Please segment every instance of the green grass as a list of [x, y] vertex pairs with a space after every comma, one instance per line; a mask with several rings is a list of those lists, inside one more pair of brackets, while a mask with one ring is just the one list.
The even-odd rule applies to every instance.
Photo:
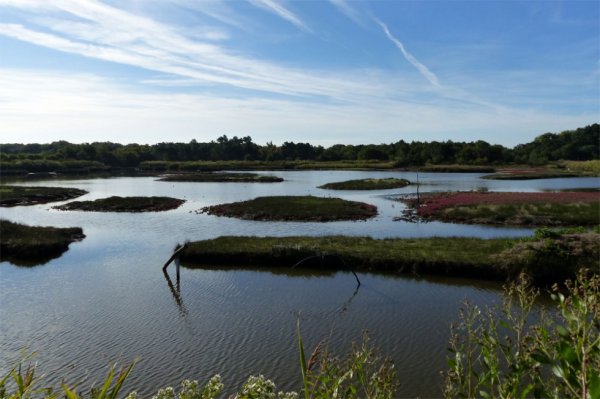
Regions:
[[202, 209], [203, 212], [213, 215], [232, 217], [249, 220], [288, 221], [316, 221], [321, 222], [343, 220], [363, 220], [373, 217], [378, 213], [375, 206], [359, 202], [345, 200], [337, 198], [329, 198], [310, 196], [272, 196], [270, 197], [260, 197], [247, 201], [210, 206]]
[[51, 202], [62, 201], [78, 197], [87, 193], [87, 191], [73, 188], [56, 187], [16, 186], [0, 185], [0, 206], [5, 207], [29, 205], [41, 204]]
[[450, 164], [452, 165], [426, 165], [419, 168], [419, 171], [424, 172], [454, 173], [495, 173], [495, 167], [476, 165]]
[[394, 178], [368, 178], [366, 179], [361, 179], [338, 182], [328, 183], [318, 187], [323, 189], [342, 190], [377, 190], [392, 189], [404, 187], [410, 184], [409, 180]]
[[282, 182], [284, 179], [280, 177], [268, 175], [263, 175], [252, 173], [222, 173], [200, 172], [198, 173], [184, 173], [174, 174], [163, 177], [157, 180], [171, 182], [224, 182], [261, 183]]
[[547, 171], [549, 172], [529, 173], [516, 173], [512, 174], [506, 173], [501, 173], [489, 175], [482, 176], [481, 179], [496, 180], [528, 180], [541, 179], [560, 178], [575, 177], [579, 177], [580, 175], [576, 173], [563, 172], [559, 171]]
[[588, 161], [563, 161], [562, 163], [567, 170], [581, 175], [588, 176], [600, 176], [600, 160], [592, 160]]
[[511, 204], [488, 204], [453, 206], [442, 210], [433, 218], [437, 220], [474, 224], [496, 224], [538, 226], [592, 226], [600, 224], [600, 202], [549, 203]]
[[186, 201], [168, 197], [125, 197], [114, 196], [107, 198], [99, 199], [91, 201], [74, 201], [54, 208], [67, 211], [70, 210], [88, 211], [105, 212], [150, 212], [165, 211], [178, 208]]
[[48, 227], [30, 226], [14, 223], [6, 220], [0, 219], [0, 260], [22, 265], [31, 265], [42, 264], [61, 255], [67, 250], [70, 243], [81, 240], [85, 237], [81, 228], [64, 228]]
[[[592, 265], [600, 256], [600, 235], [596, 233], [580, 233], [540, 239], [497, 239], [457, 238], [379, 239], [364, 237], [331, 236], [321, 237], [237, 237], [229, 236], [189, 243], [181, 255], [182, 264], [188, 267], [201, 267], [205, 265], [234, 265], [240, 267], [291, 267], [303, 259], [312, 258], [303, 263], [303, 267], [343, 270], [350, 268], [356, 271], [427, 274], [456, 276], [499, 280], [518, 275], [522, 271], [532, 274], [532, 278], [542, 282], [558, 280], [573, 276], [579, 268]], [[518, 244], [521, 253], [515, 253], [514, 249]]]

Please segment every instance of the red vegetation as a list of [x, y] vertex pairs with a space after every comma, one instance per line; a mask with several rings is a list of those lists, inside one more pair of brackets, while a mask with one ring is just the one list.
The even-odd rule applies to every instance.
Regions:
[[[425, 217], [432, 216], [444, 209], [452, 207], [467, 205], [478, 205], [482, 204], [493, 205], [513, 204], [536, 203], [563, 203], [586, 202], [596, 202], [600, 200], [600, 194], [597, 192], [441, 192], [422, 195], [419, 202], [420, 204], [418, 211], [419, 216]], [[413, 198], [405, 201], [410, 207], [417, 208], [417, 199]]]

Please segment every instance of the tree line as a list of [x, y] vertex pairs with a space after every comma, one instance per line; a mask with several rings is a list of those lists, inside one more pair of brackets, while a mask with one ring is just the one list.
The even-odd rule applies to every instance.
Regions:
[[539, 165], [558, 160], [594, 160], [600, 158], [600, 124], [593, 124], [588, 126], [558, 133], [546, 133], [537, 137], [531, 142], [510, 148], [480, 140], [473, 142], [436, 141], [428, 142], [414, 141], [409, 143], [403, 140], [388, 144], [350, 145], [339, 144], [326, 148], [305, 143], [284, 142], [281, 146], [270, 142], [264, 145], [255, 144], [250, 136], [242, 137], [223, 135], [211, 142], [199, 142], [192, 140], [188, 143], [165, 142], [151, 145], [99, 142], [75, 144], [64, 141], [57, 141], [47, 144], [0, 144], [0, 167], [9, 168], [16, 163], [50, 165], [54, 162], [69, 163], [73, 166], [120, 167], [137, 167], [144, 162], [153, 161], [175, 162], [202, 161], [379, 161], [393, 162], [396, 167], [449, 164], [481, 165], [515, 163]]

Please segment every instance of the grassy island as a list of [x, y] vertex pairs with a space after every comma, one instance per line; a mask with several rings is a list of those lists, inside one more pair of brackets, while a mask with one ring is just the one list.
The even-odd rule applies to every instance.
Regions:
[[453, 164], [451, 165], [426, 165], [418, 168], [418, 170], [422, 172], [441, 173], [494, 173], [496, 168], [492, 167], [483, 165], [473, 165]]
[[31, 226], [23, 225], [0, 219], [0, 229], [1, 233], [0, 248], [0, 261], [9, 261], [20, 265], [33, 265], [42, 264], [61, 255], [67, 250], [70, 243], [82, 240], [85, 236], [81, 228], [63, 228]]
[[566, 192], [445, 192], [422, 195], [419, 200], [413, 197], [403, 200], [420, 219], [475, 224], [489, 224], [535, 226], [592, 226], [600, 224], [600, 193], [592, 191]]
[[495, 279], [502, 279], [518, 275], [522, 270], [541, 282], [558, 281], [574, 274], [582, 267], [597, 267], [600, 254], [600, 234], [587, 232], [563, 234], [557, 232], [545, 233], [529, 239], [426, 238], [412, 239], [376, 239], [364, 237], [331, 236], [325, 237], [220, 237], [215, 239], [188, 243], [181, 255], [182, 263], [188, 267], [198, 267], [220, 265], [271, 267], [276, 266], [291, 267], [304, 259], [302, 267], [318, 267], [326, 269], [380, 272], [430, 274]]
[[518, 167], [516, 168], [510, 168], [498, 169], [497, 173], [483, 176], [480, 178], [491, 180], [528, 180], [541, 179], [560, 178], [584, 176], [584, 174], [555, 167]]
[[202, 212], [212, 215], [232, 217], [249, 220], [276, 221], [292, 221], [321, 222], [347, 220], [363, 220], [373, 217], [377, 214], [377, 208], [369, 204], [335, 198], [327, 198], [311, 196], [272, 196], [270, 197], [260, 197], [247, 201], [210, 206], [202, 208]]
[[33, 205], [67, 200], [81, 196], [87, 193], [87, 191], [73, 188], [56, 187], [20, 186], [2, 185], [0, 188], [0, 206], [5, 207]]
[[65, 210], [93, 211], [100, 212], [154, 212], [165, 211], [175, 209], [183, 204], [185, 200], [167, 197], [125, 197], [114, 196], [107, 198], [99, 199], [91, 201], [75, 201], [59, 206], [54, 209]]
[[318, 188], [335, 190], [379, 190], [401, 188], [410, 184], [409, 180], [394, 178], [368, 178], [364, 179], [361, 179], [338, 182], [328, 183], [318, 187]]
[[254, 173], [241, 173], [225, 172], [221, 173], [207, 172], [200, 172], [198, 173], [184, 173], [167, 175], [158, 179], [159, 181], [176, 182], [230, 182], [235, 183], [239, 182], [244, 183], [263, 183], [282, 182], [284, 179], [280, 177], [269, 175], [262, 175]]

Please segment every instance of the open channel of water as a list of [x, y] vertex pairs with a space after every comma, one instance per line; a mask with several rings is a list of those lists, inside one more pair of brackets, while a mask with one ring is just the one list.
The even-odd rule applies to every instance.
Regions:
[[[0, 372], [8, 368], [24, 349], [37, 352], [36, 360], [51, 382], [60, 382], [63, 377], [86, 386], [103, 378], [111, 361], [128, 362], [140, 358], [126, 388], [136, 388], [143, 397], [149, 396], [160, 387], [177, 384], [182, 378], [205, 380], [219, 372], [228, 388], [235, 389], [251, 374], [263, 374], [275, 380], [279, 388], [300, 389], [296, 324], [299, 317], [307, 351], [323, 339], [334, 353], [342, 355], [367, 331], [380, 352], [391, 356], [399, 373], [402, 397], [433, 397], [440, 395], [450, 323], [456, 321], [459, 307], [464, 299], [483, 306], [500, 300], [500, 284], [463, 279], [404, 276], [360, 275], [362, 284], [357, 291], [353, 275], [345, 273], [320, 274], [301, 270], [193, 270], [182, 268], [179, 293], [160, 269], [177, 243], [226, 235], [286, 236], [293, 235], [362, 235], [376, 237], [474, 236], [484, 238], [531, 235], [530, 229], [485, 227], [439, 223], [409, 223], [392, 220], [401, 214], [404, 205], [385, 196], [415, 192], [415, 186], [383, 191], [332, 191], [315, 188], [323, 183], [370, 177], [401, 177], [415, 182], [415, 172], [311, 171], [261, 172], [283, 177], [285, 182], [264, 184], [161, 182], [152, 177], [38, 181], [22, 184], [77, 187], [90, 193], [77, 199], [85, 200], [112, 196], [170, 196], [188, 200], [181, 208], [169, 212], [134, 214], [56, 211], [53, 204], [0, 209], [0, 218], [32, 225], [81, 226], [87, 238], [72, 245], [62, 257], [36, 267], [18, 267], [6, 262], [0, 263]], [[249, 199], [266, 195], [310, 195], [339, 197], [376, 204], [380, 215], [366, 222], [301, 223], [244, 221], [194, 213], [203, 206]], [[599, 178], [580, 178], [515, 181], [481, 180], [477, 174], [419, 173], [420, 191], [470, 190], [527, 191], [600, 186]]]

